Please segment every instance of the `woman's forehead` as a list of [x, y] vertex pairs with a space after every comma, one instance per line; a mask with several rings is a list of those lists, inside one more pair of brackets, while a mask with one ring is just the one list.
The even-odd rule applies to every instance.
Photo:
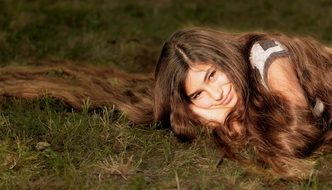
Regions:
[[189, 66], [189, 70], [188, 72], [192, 71], [193, 72], [197, 72], [206, 71], [213, 66], [212, 64], [208, 63], [195, 63], [197, 64], [193, 64]]

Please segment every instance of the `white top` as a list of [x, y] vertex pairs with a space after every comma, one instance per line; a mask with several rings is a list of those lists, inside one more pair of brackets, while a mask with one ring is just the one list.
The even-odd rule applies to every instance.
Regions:
[[[267, 82], [267, 73], [270, 66], [275, 59], [281, 57], [288, 57], [289, 55], [287, 48], [282, 44], [277, 41], [271, 40], [267, 40], [263, 41], [255, 42], [251, 49], [250, 54], [250, 62], [253, 68], [258, 70], [259, 72], [262, 84], [268, 89]], [[314, 115], [319, 116], [321, 115], [324, 110], [324, 105], [322, 101], [318, 98], [316, 98], [316, 101], [312, 111]]]
[[256, 42], [252, 47], [250, 53], [250, 61], [253, 67], [257, 69], [259, 71], [263, 85], [267, 88], [267, 72], [272, 62], [277, 58], [282, 57], [286, 57], [288, 56], [288, 52], [286, 47], [285, 47], [280, 43], [276, 41], [270, 40], [266, 40], [264, 41]]

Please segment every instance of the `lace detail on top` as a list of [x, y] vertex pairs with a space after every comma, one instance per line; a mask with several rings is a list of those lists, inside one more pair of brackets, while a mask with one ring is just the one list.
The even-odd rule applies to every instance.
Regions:
[[[267, 82], [267, 76], [268, 70], [271, 65], [276, 58], [284, 57], [288, 57], [289, 55], [287, 48], [283, 45], [277, 41], [271, 40], [267, 40], [263, 41], [255, 42], [251, 49], [249, 58], [252, 66], [255, 69], [259, 72], [262, 84], [268, 89]], [[313, 101], [313, 106], [312, 111], [315, 116], [320, 116], [324, 110], [324, 105], [322, 101], [318, 98], [317, 97], [314, 103]]]

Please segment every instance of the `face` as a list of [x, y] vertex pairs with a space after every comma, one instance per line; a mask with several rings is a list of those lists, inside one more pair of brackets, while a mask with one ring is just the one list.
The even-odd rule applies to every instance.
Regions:
[[223, 124], [227, 116], [238, 101], [238, 97], [232, 82], [228, 78], [225, 73], [221, 71], [214, 66], [210, 64], [196, 64], [189, 69], [187, 76], [185, 80], [185, 88], [186, 92], [192, 103], [190, 105], [190, 109], [201, 118], [202, 118], [205, 124], [213, 126], [217, 124]]

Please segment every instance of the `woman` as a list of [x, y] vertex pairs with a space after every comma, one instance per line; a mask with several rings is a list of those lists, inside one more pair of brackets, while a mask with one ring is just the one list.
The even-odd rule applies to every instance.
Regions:
[[262, 34], [258, 33], [236, 34], [224, 33], [208, 29], [196, 28], [176, 32], [164, 45], [155, 72], [155, 78], [149, 76], [131, 75], [108, 68], [92, 68], [88, 66], [79, 67], [69, 64], [32, 68], [2, 68], [0, 76], [1, 95], [7, 97], [35, 98], [45, 94], [63, 100], [75, 108], [81, 108], [88, 97], [90, 109], [105, 105], [116, 106], [127, 114], [132, 121], [143, 123], [161, 122], [172, 129], [179, 138], [186, 140], [194, 139], [196, 133], [192, 124], [200, 124], [208, 127], [225, 157], [254, 168], [259, 169], [288, 179], [305, 178], [312, 168], [311, 158], [319, 153], [332, 152], [332, 136], [330, 128], [332, 115], [332, 54], [331, 50], [312, 39], [304, 38], [290, 38], [280, 34]]
[[[174, 34], [164, 45], [156, 70], [155, 99], [154, 110], [155, 120], [170, 124], [175, 134], [183, 138], [190, 139], [194, 138], [195, 133], [189, 122], [202, 124], [211, 128], [213, 137], [226, 157], [248, 165], [253, 164], [261, 168], [272, 169], [271, 173], [276, 173], [285, 178], [303, 178], [311, 168], [311, 162], [307, 158], [316, 153], [332, 151], [332, 133], [329, 128], [332, 118], [332, 51], [312, 39], [289, 38], [280, 34], [231, 34], [200, 28], [180, 31]], [[254, 152], [255, 158], [250, 158], [243, 153], [251, 147]]]

